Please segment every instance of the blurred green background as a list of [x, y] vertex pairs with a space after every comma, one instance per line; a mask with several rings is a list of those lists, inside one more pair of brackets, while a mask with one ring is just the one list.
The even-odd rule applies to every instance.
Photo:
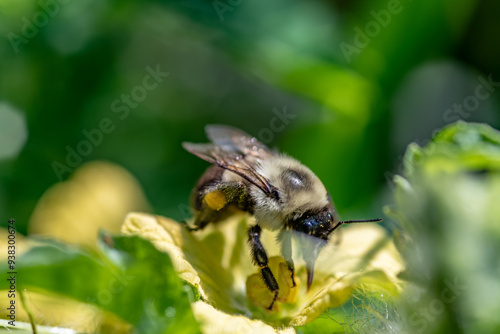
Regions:
[[[381, 207], [396, 200], [383, 224], [393, 230], [397, 220], [406, 232], [414, 230], [416, 247], [410, 246], [405, 258], [409, 265], [409, 279], [425, 291], [406, 291], [407, 314], [414, 331], [457, 332], [471, 318], [466, 332], [498, 332], [498, 295], [498, 197], [498, 136], [493, 130], [460, 124], [435, 140], [438, 145], [449, 145], [451, 152], [463, 152], [472, 175], [424, 177], [408, 168], [414, 162], [427, 157], [416, 170], [451, 172], [448, 163], [431, 144], [421, 151], [414, 144], [407, 153], [405, 174], [402, 167], [404, 150], [411, 141], [423, 147], [437, 130], [458, 120], [489, 123], [493, 128], [500, 128], [499, 92], [500, 82], [500, 2], [494, 0], [274, 1], [217, 0], [205, 1], [0, 0], [0, 214], [2, 226], [15, 217], [20, 251], [33, 239], [22, 239], [20, 234], [41, 233], [96, 249], [96, 230], [102, 226], [116, 232], [128, 211], [148, 211], [179, 220], [187, 218], [190, 190], [208, 164], [181, 149], [182, 141], [205, 142], [204, 125], [214, 123], [236, 126], [304, 162], [324, 181], [344, 219], [385, 217]], [[34, 284], [66, 288], [53, 278], [79, 267], [54, 257], [50, 246], [30, 263], [43, 271], [32, 279]], [[421, 310], [439, 299], [448, 280], [465, 279], [473, 272], [459, 303], [447, 303], [439, 313], [441, 321], [422, 321]], [[109, 275], [97, 261], [86, 262], [87, 254], [74, 258], [71, 246], [64, 256], [86, 264], [81, 275], [67, 275], [68, 283], [86, 281], [90, 296], [108, 280], [88, 279], [94, 272]], [[140, 283], [164, 264], [166, 273], [172, 267], [146, 243], [115, 240], [125, 250], [147, 249], [159, 259], [145, 270], [140, 261], [128, 267], [126, 273], [143, 272]], [[140, 296], [129, 288], [130, 297], [142, 301], [169, 287], [160, 279]], [[118, 303], [119, 310], [108, 307], [126, 321], [132, 304]], [[69, 265], [60, 271], [49, 269], [40, 260]], [[468, 163], [484, 154], [492, 160], [472, 167]], [[137, 322], [154, 313], [138, 308]], [[408, 181], [396, 177], [396, 185], [392, 182], [394, 174], [404, 173]], [[496, 186], [491, 193], [483, 193], [489, 184]], [[57, 319], [46, 319], [46, 323], [62, 323]], [[80, 291], [69, 297], [87, 296]], [[465, 244], [470, 254], [463, 257]]]
[[[26, 233], [29, 220], [37, 202], [48, 188], [68, 178], [74, 170], [88, 161], [107, 160], [122, 166], [136, 178], [142, 187], [154, 213], [181, 219], [193, 184], [208, 164], [181, 149], [181, 141], [206, 142], [203, 126], [211, 122], [237, 126], [299, 159], [313, 170], [324, 182], [344, 219], [382, 215], [381, 206], [387, 199], [387, 180], [398, 170], [405, 147], [411, 141], [422, 143], [437, 129], [458, 119], [487, 122], [499, 128], [498, 92], [494, 82], [500, 79], [499, 4], [496, 0], [344, 1], [131, 1], [5, 0], [0, 3], [0, 184], [0, 208], [3, 225], [10, 216], [16, 218], [19, 232]], [[68, 165], [67, 157], [70, 150], [81, 151], [81, 161], [72, 156], [73, 166]], [[94, 142], [85, 147], [86, 133], [94, 133]], [[155, 71], [163, 72], [156, 79], [146, 76]], [[96, 134], [100, 126], [108, 130]], [[453, 105], [464, 105], [460, 112]]]

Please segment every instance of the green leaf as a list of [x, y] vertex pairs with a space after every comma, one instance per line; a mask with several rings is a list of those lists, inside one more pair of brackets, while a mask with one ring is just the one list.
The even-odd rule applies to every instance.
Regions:
[[[408, 267], [404, 275], [414, 282], [401, 299], [404, 306], [403, 318], [409, 319], [409, 329], [416, 332], [437, 333], [449, 332], [460, 333], [466, 327], [468, 332], [498, 333], [500, 305], [496, 303], [485, 303], [486, 300], [498, 300], [499, 293], [492, 282], [498, 282], [498, 255], [500, 251], [500, 144], [500, 132], [485, 124], [457, 122], [440, 130], [424, 148], [412, 143], [408, 146], [404, 161], [404, 175], [395, 177], [394, 205], [385, 211], [403, 226], [403, 232], [396, 234], [398, 245], [406, 259]], [[433, 317], [427, 318], [428, 312], [434, 312]]]
[[[173, 269], [172, 263], [168, 255], [155, 249], [150, 242], [137, 237], [111, 237], [105, 236], [101, 245], [102, 253], [95, 255], [74, 247], [55, 242], [46, 242], [42, 245], [33, 248], [19, 258], [17, 268], [17, 289], [40, 289], [70, 297], [83, 302], [90, 303], [102, 309], [113, 313], [135, 326], [137, 331], [143, 333], [198, 333], [199, 328], [192, 314], [189, 299], [190, 288], [185, 286]], [[6, 280], [1, 280], [0, 289], [8, 289], [10, 283]]]
[[500, 133], [486, 124], [470, 123], [460, 121], [444, 128], [434, 136], [431, 142], [424, 147], [420, 147], [413, 143], [409, 145], [404, 158], [404, 168], [406, 176], [412, 176], [415, 171], [419, 170], [429, 176], [435, 175], [439, 173], [461, 172], [466, 171], [472, 172], [485, 171], [500, 171]]
[[335, 308], [331, 308], [326, 311], [312, 323], [296, 328], [298, 334], [347, 333], [370, 333], [387, 332], [388, 329], [396, 329], [398, 318], [397, 310], [394, 306], [393, 299], [389, 294], [381, 292], [376, 293], [360, 288], [355, 291], [350, 299], [344, 305]]

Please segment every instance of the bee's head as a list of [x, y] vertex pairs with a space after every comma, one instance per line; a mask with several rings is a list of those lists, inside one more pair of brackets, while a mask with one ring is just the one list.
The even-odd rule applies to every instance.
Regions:
[[292, 221], [291, 225], [294, 230], [305, 234], [325, 241], [328, 240], [330, 234], [333, 230], [336, 224], [335, 222], [333, 213], [327, 210], [316, 213], [306, 212], [299, 217], [299, 218]]
[[307, 285], [309, 290], [312, 283], [316, 258], [321, 250], [326, 245], [332, 231], [335, 229], [335, 225], [339, 223], [334, 218], [334, 213], [328, 209], [318, 212], [305, 212], [298, 217], [290, 221], [289, 225], [295, 232], [301, 232], [296, 234], [299, 244], [302, 249], [302, 253], [306, 264], [308, 275]]
[[349, 223], [372, 222], [382, 221], [382, 219], [359, 220], [345, 221], [340, 221], [335, 211], [330, 208], [325, 208], [324, 210], [317, 212], [306, 212], [299, 216], [298, 218], [291, 220], [288, 226], [299, 233], [296, 234], [300, 245], [302, 249], [303, 257], [306, 263], [308, 278], [307, 285], [309, 290], [313, 280], [315, 261], [321, 250], [327, 243], [332, 232], [343, 224]]

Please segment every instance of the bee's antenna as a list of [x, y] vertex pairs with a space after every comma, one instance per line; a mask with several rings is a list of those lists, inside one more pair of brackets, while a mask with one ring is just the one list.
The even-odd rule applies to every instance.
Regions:
[[328, 234], [329, 234], [339, 227], [344, 224], [359, 223], [360, 223], [379, 222], [383, 220], [382, 218], [377, 218], [373, 219], [369, 219], [357, 220], [339, 221], [337, 225], [334, 226]]
[[383, 220], [382, 218], [375, 218], [375, 219], [357, 220], [340, 221], [339, 223], [342, 224], [357, 223], [374, 222], [379, 222]]

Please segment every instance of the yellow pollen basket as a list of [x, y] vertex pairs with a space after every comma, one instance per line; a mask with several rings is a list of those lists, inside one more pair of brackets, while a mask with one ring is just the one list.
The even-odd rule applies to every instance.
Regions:
[[227, 202], [226, 197], [222, 191], [216, 190], [205, 195], [204, 200], [208, 207], [213, 210], [218, 211], [225, 207], [225, 206]]

